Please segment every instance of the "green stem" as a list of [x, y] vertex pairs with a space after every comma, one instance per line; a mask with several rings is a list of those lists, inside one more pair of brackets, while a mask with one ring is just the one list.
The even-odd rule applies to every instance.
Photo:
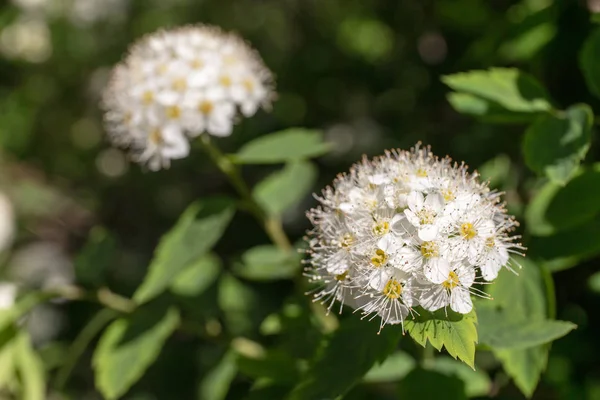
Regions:
[[547, 314], [550, 319], [556, 319], [556, 302], [555, 287], [553, 278], [551, 273], [547, 267], [542, 263], [540, 265], [540, 269], [542, 277], [546, 291], [547, 305]]
[[66, 356], [66, 360], [61, 368], [57, 373], [56, 382], [56, 386], [59, 391], [65, 386], [78, 360], [90, 343], [108, 323], [119, 315], [117, 311], [105, 308], [98, 312], [79, 334], [70, 347]]
[[95, 292], [87, 292], [83, 289], [75, 286], [65, 286], [49, 290], [46, 292], [49, 297], [58, 297], [69, 300], [82, 300], [94, 302], [120, 313], [131, 313], [136, 309], [137, 305], [135, 302], [127, 298], [114, 293], [107, 288], [101, 288]]
[[433, 362], [435, 358], [435, 355], [434, 348], [431, 344], [427, 343], [426, 344], [423, 350], [422, 357], [422, 366], [426, 368], [430, 366]]
[[203, 135], [200, 141], [205, 151], [218, 168], [226, 175], [232, 185], [238, 192], [245, 204], [245, 208], [258, 220], [274, 244], [284, 251], [292, 251], [292, 246], [282, 227], [281, 222], [279, 218], [268, 215], [254, 199], [249, 188], [244, 181], [239, 170], [236, 165], [213, 144], [212, 144], [208, 135]]

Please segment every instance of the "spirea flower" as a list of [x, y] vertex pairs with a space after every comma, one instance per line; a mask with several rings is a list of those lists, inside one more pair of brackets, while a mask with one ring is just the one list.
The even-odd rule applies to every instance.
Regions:
[[131, 158], [135, 161], [147, 165], [152, 171], [168, 167], [171, 159], [186, 158], [190, 148], [189, 139], [205, 134], [216, 136], [229, 136], [232, 132], [233, 126], [240, 116], [250, 117], [261, 107], [269, 107], [273, 96], [273, 81], [271, 73], [264, 65], [259, 55], [239, 37], [214, 27], [200, 25], [184, 27], [168, 31], [162, 31], [146, 36], [132, 46], [128, 56], [114, 68], [110, 82], [104, 94], [105, 124], [111, 141], [114, 145], [130, 149]]
[[381, 325], [402, 323], [416, 306], [432, 311], [448, 307], [457, 313], [468, 314], [473, 306], [471, 295], [486, 296], [473, 285], [494, 280], [503, 266], [511, 269], [510, 252], [519, 253], [523, 248], [516, 242], [517, 236], [510, 236], [518, 222], [507, 214], [498, 192], [492, 191], [480, 181], [477, 173], [468, 173], [466, 165], [453, 163], [449, 158], [439, 159], [428, 150], [418, 146], [410, 151], [394, 150], [370, 161], [365, 159], [351, 168], [350, 173], [341, 175], [317, 197], [320, 205], [307, 213], [314, 227], [307, 236], [309, 244], [306, 275], [319, 285], [312, 295], [331, 309], [336, 300], [340, 302], [340, 312], [345, 303], [366, 316], [381, 316]]

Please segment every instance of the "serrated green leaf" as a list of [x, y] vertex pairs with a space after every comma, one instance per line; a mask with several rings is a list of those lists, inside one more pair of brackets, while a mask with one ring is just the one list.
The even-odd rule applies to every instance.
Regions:
[[492, 68], [488, 70], [478, 70], [444, 76], [442, 81], [457, 92], [464, 92], [478, 97], [487, 101], [496, 103], [507, 110], [517, 112], [532, 112], [547, 111], [552, 109], [548, 96], [544, 88], [533, 77], [516, 69], [506, 68]]
[[460, 359], [474, 369], [475, 346], [478, 340], [476, 325], [477, 319], [475, 312], [471, 312], [465, 315], [442, 309], [433, 313], [422, 310], [418, 310], [419, 314], [413, 319], [409, 319], [405, 320], [404, 325], [406, 332], [419, 344], [425, 348], [427, 341], [440, 352], [443, 346], [453, 358]]
[[491, 380], [486, 372], [479, 370], [474, 370], [470, 368], [463, 363], [446, 356], [438, 356], [431, 360], [431, 362], [426, 364], [426, 369], [432, 370], [443, 374], [456, 377], [463, 381], [466, 395], [469, 397], [480, 397], [488, 395], [490, 392], [492, 384]]
[[176, 294], [182, 296], [193, 297], [198, 296], [204, 292], [208, 287], [216, 281], [222, 269], [222, 263], [219, 257], [214, 254], [209, 253], [200, 258], [178, 274], [174, 279], [170, 287], [171, 291]]
[[413, 357], [406, 353], [401, 351], [397, 351], [384, 360], [381, 364], [373, 366], [363, 378], [363, 382], [368, 383], [394, 382], [403, 379], [409, 372], [415, 368], [416, 363]]
[[[519, 275], [514, 274], [507, 270], [502, 270], [494, 283], [487, 288], [492, 297], [494, 306], [507, 310], [508, 315], [516, 321], [524, 321], [535, 322], [547, 319], [547, 314], [545, 294], [538, 266], [530, 260], [520, 257], [515, 257], [515, 262], [523, 267], [518, 270]], [[492, 349], [493, 353], [501, 362], [508, 375], [512, 377], [518, 388], [527, 396], [531, 396], [547, 363], [548, 351], [548, 345], [543, 345], [524, 349]]]
[[526, 131], [523, 144], [523, 150], [526, 164], [534, 171], [540, 174], [544, 174], [557, 183], [564, 184], [573, 176], [589, 149], [591, 138], [591, 128], [593, 120], [593, 113], [589, 106], [582, 103], [571, 107], [559, 115], [550, 115], [541, 117], [532, 125]]
[[209, 400], [225, 400], [231, 384], [237, 373], [236, 358], [235, 354], [230, 351], [225, 355], [217, 365], [206, 374], [200, 383], [198, 389], [198, 399]]
[[321, 131], [302, 128], [292, 128], [282, 131], [262, 136], [248, 143], [241, 148], [238, 153], [232, 156], [234, 162], [242, 164], [263, 164], [282, 163], [294, 160], [302, 160], [323, 155], [328, 151], [330, 147], [327, 143], [323, 142], [323, 135]]
[[523, 112], [516, 112], [507, 110], [497, 103], [477, 96], [469, 93], [459, 92], [452, 92], [447, 94], [448, 101], [455, 110], [460, 113], [477, 117], [486, 122], [495, 123], [503, 123], [512, 124], [527, 123], [533, 121], [539, 113]]
[[104, 278], [107, 268], [109, 268], [116, 249], [116, 241], [105, 228], [99, 226], [92, 229], [89, 234], [87, 241], [75, 260], [74, 265], [77, 281], [84, 285], [97, 287], [104, 284]]
[[134, 300], [140, 303], [146, 302], [160, 294], [169, 287], [177, 275], [206, 254], [219, 240], [229, 223], [234, 213], [234, 205], [232, 200], [225, 198], [213, 198], [199, 201], [193, 204], [184, 212], [175, 226], [165, 235], [156, 249], [154, 257], [144, 280], [133, 296]]
[[235, 274], [246, 279], [253, 280], [262, 281], [284, 279], [293, 277], [301, 268], [299, 254], [282, 251], [278, 247], [270, 245], [261, 245], [248, 250], [242, 256], [242, 262], [236, 265], [234, 269]]
[[317, 178], [317, 170], [315, 166], [309, 162], [299, 161], [286, 164], [283, 170], [274, 173], [257, 184], [253, 190], [253, 196], [263, 209], [272, 215], [279, 215], [302, 200], [311, 190]]
[[484, 306], [481, 304], [477, 309], [477, 313], [480, 325], [479, 333], [481, 342], [495, 349], [522, 349], [537, 346], [548, 343], [565, 335], [577, 327], [572, 322], [549, 320], [545, 319], [536, 321], [522, 320], [511, 315], [511, 310], [507, 309], [499, 310], [488, 305]]
[[[600, 97], [600, 51], [600, 29], [596, 28], [585, 42], [580, 53], [579, 61], [581, 70], [582, 70], [588, 87], [591, 93], [598, 97]], [[594, 14], [595, 16], [599, 14]]]
[[96, 386], [105, 397], [110, 400], [117, 399], [126, 393], [133, 384], [139, 380], [146, 370], [158, 356], [168, 338], [172, 334], [179, 324], [179, 314], [176, 309], [163, 307], [157, 308], [150, 304], [137, 310], [130, 316], [116, 320], [109, 326], [102, 336], [94, 353], [93, 359]]
[[[369, 321], [352, 316], [342, 321], [339, 328], [329, 337], [316, 356], [310, 369], [291, 393], [288, 399], [294, 400], [334, 398], [342, 395], [352, 388], [375, 364], [383, 362], [395, 348], [402, 335], [402, 329], [400, 325], [387, 326], [378, 333], [380, 322], [377, 320]], [[351, 363], [348, 358], [348, 354], [352, 354]]]
[[435, 371], [418, 368], [410, 372], [400, 384], [397, 397], [400, 399], [411, 399], [415, 398], [432, 399], [465, 400], [467, 399], [463, 382], [459, 379], [455, 377], [446, 375]]
[[18, 375], [20, 376], [22, 384], [22, 391], [21, 398], [24, 400], [44, 400], [47, 398], [46, 393], [46, 380], [44, 367], [41, 359], [34, 349], [29, 336], [26, 332], [21, 332], [16, 336], [15, 351], [15, 355]]

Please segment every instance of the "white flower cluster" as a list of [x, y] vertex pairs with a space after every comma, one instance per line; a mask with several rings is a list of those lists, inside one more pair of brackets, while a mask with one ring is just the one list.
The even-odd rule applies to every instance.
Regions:
[[523, 249], [509, 234], [518, 223], [507, 215], [498, 193], [489, 190], [487, 184], [479, 182], [477, 174], [469, 174], [465, 165], [453, 164], [449, 158], [437, 159], [426, 149], [418, 147], [409, 151], [392, 151], [372, 161], [364, 160], [353, 167], [349, 174], [340, 175], [318, 198], [320, 206], [307, 212], [314, 227], [308, 234], [309, 246], [306, 273], [311, 280], [320, 284], [314, 293], [315, 300], [325, 302], [330, 310], [336, 300], [348, 305], [368, 316], [381, 316], [381, 325], [402, 323], [417, 305], [431, 312], [448, 306], [457, 313], [467, 314], [472, 310], [471, 293], [485, 297], [485, 293], [474, 287], [474, 283], [494, 280], [502, 266], [510, 267], [510, 252], [518, 252]]
[[115, 146], [130, 148], [133, 161], [145, 164], [152, 170], [169, 167], [171, 159], [185, 158], [189, 153], [189, 140], [204, 133], [216, 136], [227, 136], [231, 134], [234, 124], [240, 113], [247, 117], [252, 116], [259, 107], [269, 106], [273, 96], [273, 81], [271, 73], [264, 65], [260, 57], [250, 46], [237, 36], [209, 26], [190, 26], [167, 31], [162, 31], [149, 35], [133, 45], [127, 58], [114, 68], [110, 83], [104, 94], [105, 121], [110, 139]]

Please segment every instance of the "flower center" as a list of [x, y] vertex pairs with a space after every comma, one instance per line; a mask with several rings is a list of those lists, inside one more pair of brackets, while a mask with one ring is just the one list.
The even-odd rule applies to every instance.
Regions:
[[161, 133], [162, 132], [158, 129], [154, 129], [151, 133], [149, 137], [150, 142], [156, 145], [159, 145], [163, 143], [163, 139]]
[[213, 111], [214, 107], [214, 104], [210, 101], [206, 100], [204, 101], [203, 101], [199, 104], [198, 109], [201, 113], [205, 114], [209, 114]]
[[245, 88], [250, 92], [253, 91], [254, 87], [254, 82], [251, 80], [247, 78], [245, 79], [244, 79], [242, 83]]
[[463, 239], [470, 240], [474, 238], [477, 234], [477, 230], [474, 227], [472, 223], [463, 223], [460, 228], [460, 233]]
[[348, 250], [350, 246], [354, 243], [355, 238], [350, 233], [346, 233], [341, 239], [340, 242], [340, 246], [345, 249]]
[[231, 86], [232, 82], [231, 78], [228, 76], [224, 75], [222, 76], [221, 76], [219, 81], [222, 86], [227, 87]]
[[183, 91], [187, 88], [187, 84], [184, 78], [178, 78], [174, 80], [172, 86], [174, 90], [179, 91]]
[[371, 263], [376, 267], [380, 267], [386, 264], [388, 260], [388, 256], [383, 250], [379, 249], [375, 250], [375, 254], [371, 259]]
[[373, 233], [376, 235], [381, 236], [387, 234], [389, 231], [389, 222], [387, 221], [377, 222], [373, 227]]
[[201, 69], [204, 65], [204, 63], [202, 61], [198, 59], [194, 59], [191, 63], [192, 68], [195, 69]]
[[348, 276], [348, 271], [346, 271], [341, 274], [335, 275], [335, 279], [338, 281], [345, 281]]
[[450, 271], [448, 277], [447, 281], [442, 282], [442, 286], [447, 289], [453, 289], [457, 286], [459, 285], [459, 280], [458, 276], [454, 271]]
[[157, 68], [159, 75], [163, 75], [167, 72], [168, 68], [166, 64], [160, 64]]
[[181, 109], [177, 106], [176, 105], [174, 106], [167, 107], [166, 112], [166, 116], [170, 119], [178, 119], [181, 115]]
[[485, 245], [486, 247], [491, 249], [492, 248], [495, 246], [495, 242], [494, 237], [488, 237], [485, 241]]
[[426, 177], [428, 176], [428, 172], [424, 169], [423, 168], [419, 168], [416, 172], [416, 176], [419, 177]]
[[441, 192], [442, 195], [445, 201], [448, 202], [452, 201], [455, 199], [455, 195], [452, 190], [448, 189], [443, 189]]
[[146, 105], [147, 105], [151, 104], [154, 100], [154, 94], [152, 91], [148, 90], [149, 91], [145, 91], [142, 96], [142, 102]]
[[432, 224], [435, 220], [435, 213], [431, 211], [426, 209], [422, 209], [416, 213], [418, 218], [419, 218], [419, 223], [422, 225], [427, 225]]
[[439, 249], [436, 243], [432, 241], [428, 241], [430, 242], [426, 242], [422, 243], [420, 250], [423, 257], [427, 259], [434, 257], [438, 257], [439, 255]]
[[402, 287], [401, 283], [397, 280], [393, 278], [390, 278], [385, 285], [383, 290], [383, 294], [390, 299], [397, 299], [401, 296], [402, 292]]

